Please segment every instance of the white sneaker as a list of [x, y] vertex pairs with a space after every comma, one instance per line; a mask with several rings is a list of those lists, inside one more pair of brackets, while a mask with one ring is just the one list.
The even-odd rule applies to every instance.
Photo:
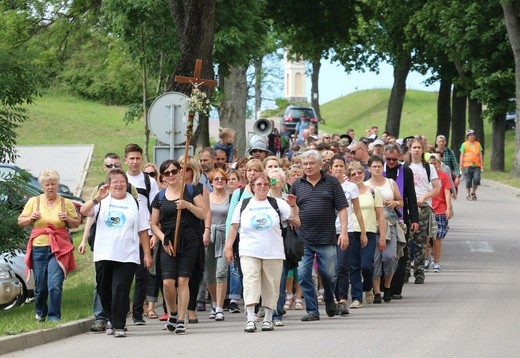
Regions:
[[427, 257], [425, 260], [424, 267], [424, 271], [428, 271], [431, 263], [431, 257]]
[[284, 322], [281, 320], [274, 320], [273, 322], [274, 326], [278, 327], [280, 326], [284, 326]]
[[354, 300], [350, 305], [349, 308], [354, 309], [361, 308], [363, 307], [362, 303], [358, 300]]
[[441, 271], [441, 265], [438, 263], [434, 263], [433, 266], [433, 272], [437, 273]]
[[112, 325], [111, 322], [108, 322], [106, 328], [105, 332], [106, 332], [107, 335], [112, 335], [114, 334], [114, 330]]
[[114, 333], [114, 337], [119, 338], [126, 337], [127, 335], [124, 329], [116, 329]]

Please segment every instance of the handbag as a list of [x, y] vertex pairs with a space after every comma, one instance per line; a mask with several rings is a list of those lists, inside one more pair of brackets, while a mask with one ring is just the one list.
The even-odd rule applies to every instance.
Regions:
[[304, 254], [304, 245], [303, 241], [299, 239], [295, 230], [289, 226], [283, 229], [282, 233], [284, 246], [285, 258], [286, 256], [285, 262], [287, 270], [289, 270], [297, 267], [299, 262]]

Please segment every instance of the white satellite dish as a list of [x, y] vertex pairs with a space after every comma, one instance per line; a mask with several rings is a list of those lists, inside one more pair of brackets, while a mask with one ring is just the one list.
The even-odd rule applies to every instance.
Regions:
[[171, 146], [180, 144], [186, 141], [185, 135], [187, 123], [187, 108], [189, 97], [183, 93], [177, 92], [166, 92], [155, 99], [149, 109], [148, 118], [150, 131], [154, 133], [158, 141], [167, 144]]

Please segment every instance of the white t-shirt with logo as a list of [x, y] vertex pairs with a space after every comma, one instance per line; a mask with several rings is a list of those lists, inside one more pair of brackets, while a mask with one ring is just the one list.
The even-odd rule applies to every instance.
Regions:
[[94, 262], [106, 260], [120, 262], [140, 263], [139, 250], [140, 238], [139, 240], [138, 232], [151, 228], [148, 221], [148, 208], [140, 203], [139, 207], [131, 194], [126, 193], [126, 199], [114, 199], [110, 195], [101, 201], [101, 203], [95, 206], [94, 217], [97, 217], [96, 231], [94, 249]]
[[[357, 185], [346, 180], [341, 184], [349, 205], [347, 209], [348, 211], [348, 232], [354, 232], [353, 210], [352, 199], [355, 199], [359, 197], [359, 193]], [[335, 223], [336, 229], [336, 233], [339, 234], [341, 233], [341, 225], [340, 220], [338, 215]]]
[[[413, 173], [415, 189], [417, 198], [418, 199], [425, 194], [433, 190], [433, 185], [432, 187], [431, 181], [438, 178], [437, 172], [434, 166], [430, 164], [426, 164], [430, 166], [430, 180], [428, 180], [427, 172], [422, 163], [410, 163], [409, 166]], [[427, 198], [426, 202], [430, 207], [432, 203], [431, 198]]]
[[[239, 223], [240, 227], [239, 231], [240, 235], [239, 250], [239, 256], [245, 256], [254, 257], [262, 259], [285, 259], [283, 240], [281, 233], [279, 215], [270, 204], [268, 200], [256, 201], [253, 196], [240, 216], [242, 201], [237, 204], [233, 213], [231, 223]], [[283, 199], [276, 199], [278, 204], [279, 209], [282, 222], [288, 220], [290, 212], [290, 207]]]

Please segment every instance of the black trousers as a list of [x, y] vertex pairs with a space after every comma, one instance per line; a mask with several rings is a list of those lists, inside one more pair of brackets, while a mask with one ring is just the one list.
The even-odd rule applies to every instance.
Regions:
[[143, 316], [144, 310], [143, 306], [146, 298], [147, 282], [148, 278], [148, 270], [144, 266], [144, 251], [140, 245], [140, 263], [135, 271], [135, 280], [132, 312], [133, 318], [142, 318]]
[[203, 245], [200, 245], [199, 259], [196, 264], [193, 274], [188, 284], [189, 287], [190, 297], [188, 305], [188, 310], [192, 311], [196, 311], [197, 302], [197, 298], [199, 290], [199, 287], [202, 281], [204, 275], [205, 263], [205, 249]]
[[123, 329], [126, 324], [126, 318], [129, 307], [129, 299], [130, 289], [137, 265], [136, 263], [127, 263], [112, 261], [99, 261], [95, 263], [96, 275], [97, 291], [100, 297], [103, 308], [114, 329]]
[[[398, 261], [398, 265], [391, 282], [391, 287], [390, 285], [392, 295], [401, 295], [403, 286], [404, 286], [406, 274], [406, 268], [407, 262], [409, 258], [409, 248], [408, 250], [409, 245], [404, 246], [404, 254]], [[406, 235], [407, 243], [409, 240], [409, 235], [407, 231]], [[383, 285], [383, 280], [382, 283]]]

